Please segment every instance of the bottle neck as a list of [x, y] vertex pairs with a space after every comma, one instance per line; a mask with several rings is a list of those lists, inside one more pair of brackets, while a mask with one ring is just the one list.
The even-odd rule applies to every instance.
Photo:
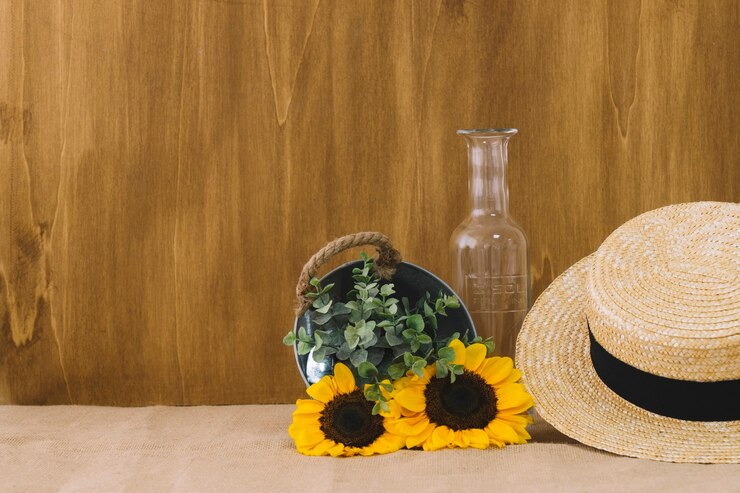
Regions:
[[506, 174], [508, 162], [508, 144], [509, 136], [488, 136], [484, 137], [466, 136], [468, 148], [469, 176], [469, 190], [471, 213], [472, 217], [489, 216], [508, 217], [508, 185], [506, 179]]

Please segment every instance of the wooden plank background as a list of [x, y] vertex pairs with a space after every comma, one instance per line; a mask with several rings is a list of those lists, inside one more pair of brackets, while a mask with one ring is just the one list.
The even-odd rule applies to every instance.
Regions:
[[511, 146], [511, 211], [530, 236], [534, 295], [572, 263], [594, 250], [611, 230], [638, 213], [670, 203], [699, 200], [738, 201], [740, 33], [738, 0], [493, 1], [167, 0], [5, 0], [0, 3], [0, 402], [127, 405], [286, 402], [298, 397], [303, 389], [290, 351], [279, 342], [292, 323], [293, 287], [303, 262], [330, 238], [362, 230], [386, 231], [408, 259], [446, 276], [447, 240], [466, 212], [466, 154], [456, 128], [509, 125], [521, 129]]

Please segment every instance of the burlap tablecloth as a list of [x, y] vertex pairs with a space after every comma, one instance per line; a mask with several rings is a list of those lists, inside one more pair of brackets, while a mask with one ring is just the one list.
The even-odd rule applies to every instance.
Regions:
[[32, 407], [0, 406], [0, 491], [286, 491], [305, 492], [354, 491], [433, 492], [570, 491], [721, 492], [740, 491], [740, 465], [671, 464], [620, 457], [574, 443], [541, 421], [532, 426], [533, 443], [496, 450], [447, 450], [435, 452], [406, 451], [368, 458], [310, 458], [297, 454], [287, 432], [293, 405], [256, 406], [115, 408], [70, 406]]

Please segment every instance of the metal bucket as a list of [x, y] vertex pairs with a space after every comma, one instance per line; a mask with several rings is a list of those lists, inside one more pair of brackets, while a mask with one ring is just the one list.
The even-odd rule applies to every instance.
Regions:
[[[397, 264], [395, 273], [389, 282], [393, 282], [396, 293], [394, 296], [400, 299], [406, 297], [413, 303], [422, 298], [428, 291], [433, 297], [441, 292], [447, 295], [457, 295], [447, 284], [434, 274], [414, 264], [402, 261]], [[437, 339], [447, 339], [457, 331], [462, 335], [467, 333], [470, 339], [476, 336], [472, 319], [465, 305], [460, 300], [460, 308], [447, 310], [447, 316], [438, 316]], [[334, 356], [327, 357], [323, 362], [319, 363], [313, 360], [311, 353], [299, 356], [294, 345], [294, 350], [297, 364], [303, 379], [307, 385], [317, 382], [322, 376], [333, 374]], [[352, 270], [363, 265], [362, 261], [355, 261], [343, 265], [326, 274], [320, 281], [322, 285], [335, 284], [332, 291], [335, 299], [344, 297], [346, 293], [353, 289], [354, 283], [352, 276]], [[310, 335], [318, 326], [312, 322], [312, 310], [308, 310], [295, 320], [294, 329], [296, 333], [302, 325]], [[391, 362], [384, 360], [380, 368]]]

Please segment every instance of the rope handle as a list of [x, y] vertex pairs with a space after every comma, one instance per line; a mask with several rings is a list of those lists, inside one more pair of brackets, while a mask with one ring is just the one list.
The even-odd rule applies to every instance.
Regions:
[[361, 232], [340, 237], [331, 241], [311, 257], [302, 269], [296, 289], [296, 295], [298, 303], [296, 315], [300, 316], [312, 305], [312, 299], [305, 297], [310, 287], [310, 281], [315, 275], [320, 267], [336, 254], [351, 248], [363, 245], [372, 245], [378, 250], [378, 256], [374, 262], [374, 269], [380, 277], [387, 280], [393, 276], [397, 265], [401, 260], [401, 253], [394, 248], [387, 236], [378, 232]]

